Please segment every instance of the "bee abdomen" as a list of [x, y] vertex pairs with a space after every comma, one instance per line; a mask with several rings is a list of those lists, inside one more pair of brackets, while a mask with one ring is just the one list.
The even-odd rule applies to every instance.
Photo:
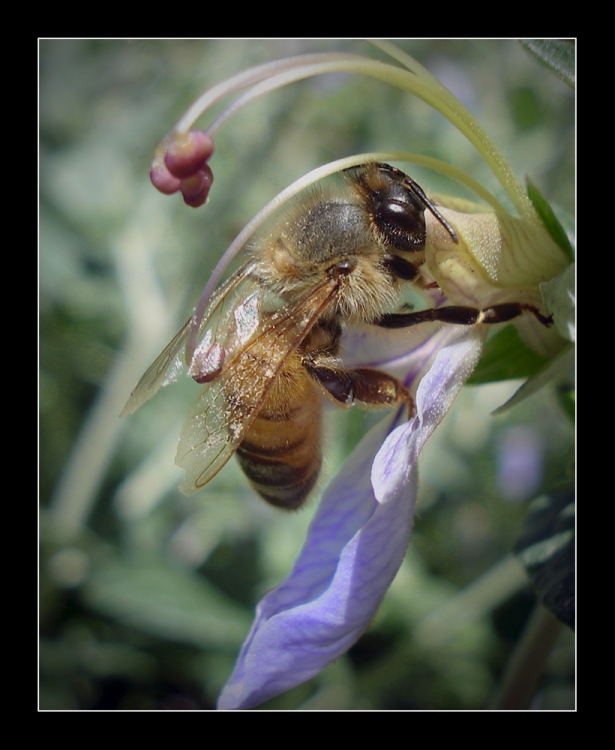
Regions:
[[285, 509], [295, 509], [302, 505], [317, 482], [322, 460], [320, 439], [321, 433], [321, 396], [316, 392], [298, 403], [290, 404], [280, 402], [279, 398], [269, 396], [259, 415], [252, 424], [237, 452], [241, 467], [257, 492], [269, 503]]

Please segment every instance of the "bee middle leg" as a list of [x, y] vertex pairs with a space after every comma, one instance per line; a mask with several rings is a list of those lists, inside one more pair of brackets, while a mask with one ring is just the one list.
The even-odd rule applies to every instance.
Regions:
[[356, 402], [368, 405], [386, 407], [404, 403], [408, 406], [409, 415], [415, 414], [415, 404], [412, 396], [404, 384], [396, 378], [377, 369], [364, 367], [352, 368], [341, 367], [338, 360], [329, 356], [316, 354], [309, 354], [304, 357], [303, 363], [311, 377], [315, 380], [337, 401], [348, 406]]
[[417, 312], [386, 314], [374, 323], [381, 327], [394, 329], [408, 327], [425, 322], [438, 322], [461, 325], [473, 325], [478, 323], [491, 324], [506, 322], [519, 316], [525, 311], [530, 312], [546, 327], [552, 326], [552, 316], [545, 316], [534, 306], [521, 303], [505, 303], [481, 309], [462, 306], [446, 306], [439, 308], [432, 308]]

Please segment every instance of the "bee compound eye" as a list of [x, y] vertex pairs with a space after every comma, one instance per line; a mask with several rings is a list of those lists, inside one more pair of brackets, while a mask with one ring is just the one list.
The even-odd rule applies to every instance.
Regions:
[[382, 203], [374, 213], [377, 228], [384, 236], [386, 243], [402, 250], [412, 251], [423, 248], [425, 240], [425, 231], [424, 208], [418, 207], [412, 202], [408, 202], [392, 199]]

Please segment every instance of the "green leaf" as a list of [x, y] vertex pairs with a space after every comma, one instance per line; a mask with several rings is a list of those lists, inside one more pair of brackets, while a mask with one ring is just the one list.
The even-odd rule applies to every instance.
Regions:
[[543, 603], [556, 617], [570, 627], [574, 629], [575, 601], [575, 509], [575, 495], [573, 486], [565, 486], [539, 497], [530, 504], [529, 511], [521, 536], [515, 546], [515, 553], [528, 572], [532, 586]]
[[546, 360], [527, 346], [521, 339], [515, 326], [507, 326], [488, 340], [478, 365], [468, 380], [468, 384], [480, 384], [517, 378], [526, 378], [536, 373], [544, 364]]
[[520, 40], [522, 46], [537, 60], [546, 67], [557, 77], [572, 88], [575, 88], [575, 40], [553, 39], [555, 40]]
[[162, 562], [132, 563], [119, 559], [106, 561], [99, 569], [94, 571], [82, 589], [82, 594], [89, 607], [134, 628], [169, 640], [192, 644], [202, 648], [221, 648], [231, 650], [238, 647], [249, 627], [250, 615], [199, 576], [191, 572], [175, 568]]
[[575, 258], [573, 249], [561, 224], [555, 215], [551, 207], [528, 177], [526, 177], [528, 195], [541, 220], [554, 242], [559, 246], [572, 263]]
[[575, 347], [572, 343], [568, 343], [553, 357], [549, 360], [536, 372], [529, 377], [512, 396], [504, 404], [493, 411], [492, 415], [503, 414], [533, 394], [555, 381], [570, 377], [574, 369], [575, 359]]
[[556, 391], [556, 395], [561, 408], [573, 425], [575, 424], [576, 412], [576, 390], [573, 384], [566, 383], [559, 386]]

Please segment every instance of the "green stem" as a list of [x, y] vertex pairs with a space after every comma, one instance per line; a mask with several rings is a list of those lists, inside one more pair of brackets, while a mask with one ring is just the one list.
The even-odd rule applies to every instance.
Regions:
[[545, 664], [563, 625], [541, 604], [537, 604], [520, 641], [509, 661], [500, 689], [490, 708], [497, 710], [527, 710], [536, 691], [540, 679], [544, 671]]

